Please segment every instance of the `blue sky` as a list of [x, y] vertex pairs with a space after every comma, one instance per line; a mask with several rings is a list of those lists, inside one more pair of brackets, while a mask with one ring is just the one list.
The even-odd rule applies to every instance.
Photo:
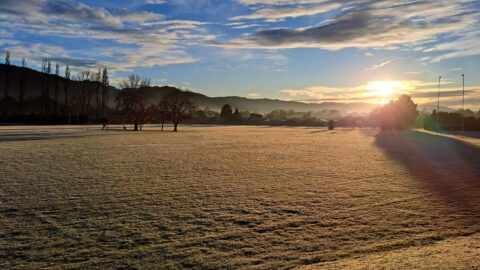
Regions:
[[69, 1], [54, 0], [1, 0], [0, 5], [0, 50], [10, 51], [15, 64], [25, 57], [30, 67], [37, 68], [42, 58], [46, 57], [64, 66], [69, 64], [76, 72], [87, 69], [94, 70], [106, 66], [110, 69], [113, 85], [132, 72], [151, 78], [154, 85], [174, 85], [212, 96], [224, 96], [235, 95], [256, 98], [274, 98], [315, 102], [362, 102], [382, 103], [402, 93], [410, 94], [421, 104], [435, 104], [438, 76], [442, 75], [442, 104], [453, 107], [461, 105], [461, 74], [465, 73], [467, 106], [480, 110], [480, 2], [469, 0], [367, 0], [351, 1], [329, 0], [98, 0]]

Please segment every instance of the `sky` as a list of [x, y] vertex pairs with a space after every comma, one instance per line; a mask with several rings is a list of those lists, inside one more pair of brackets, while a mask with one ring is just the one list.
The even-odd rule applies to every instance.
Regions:
[[296, 1], [284, 0], [81, 0], [75, 1], [53, 0], [0, 0], [0, 52], [10, 51], [13, 64], [19, 64], [24, 57], [29, 67], [38, 69], [42, 59], [47, 58], [64, 68], [67, 64], [76, 72], [108, 67], [113, 86], [132, 73], [151, 78], [153, 85], [171, 85], [212, 96], [241, 96], [253, 98], [270, 98], [308, 102], [363, 102], [383, 104], [401, 94], [410, 94], [417, 103], [425, 105], [436, 104], [439, 76], [441, 76], [441, 105], [459, 109], [462, 103], [462, 73], [465, 77], [465, 94], [467, 107], [478, 110], [480, 105], [480, 1], [466, 0], [300, 0]]

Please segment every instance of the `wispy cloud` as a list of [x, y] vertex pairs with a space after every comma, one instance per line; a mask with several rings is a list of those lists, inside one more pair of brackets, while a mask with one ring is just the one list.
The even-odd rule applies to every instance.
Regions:
[[247, 97], [252, 98], [258, 98], [262, 95], [259, 93], [249, 93], [248, 92]]
[[340, 8], [343, 4], [332, 2], [315, 5], [305, 5], [293, 7], [271, 8], [267, 8], [257, 9], [254, 13], [247, 15], [236, 16], [229, 19], [234, 21], [243, 20], [254, 20], [259, 19], [267, 21], [273, 21], [282, 20], [286, 18], [293, 18], [305, 16], [309, 16], [323, 13], [331, 11]]
[[366, 72], [375, 70], [383, 67], [389, 64], [394, 60], [391, 59], [389, 60], [387, 60], [382, 62], [378, 64], [376, 64], [370, 67], [365, 70]]
[[[383, 103], [401, 94], [407, 94], [413, 97], [418, 104], [429, 104], [437, 99], [438, 91], [436, 82], [430, 82], [415, 80], [411, 81], [383, 82], [372, 82], [362, 85], [350, 87], [313, 86], [302, 89], [283, 89], [278, 91], [294, 100], [300, 101], [317, 102], [357, 102], [359, 101], [373, 103]], [[457, 87], [450, 81], [445, 81], [441, 91], [441, 99], [442, 103], [449, 104], [449, 106], [457, 106], [462, 97], [462, 90]], [[468, 86], [465, 92], [468, 103], [474, 105], [473, 107], [479, 107], [474, 101], [480, 93], [480, 86]], [[387, 92], [381, 87], [384, 85], [389, 88]]]

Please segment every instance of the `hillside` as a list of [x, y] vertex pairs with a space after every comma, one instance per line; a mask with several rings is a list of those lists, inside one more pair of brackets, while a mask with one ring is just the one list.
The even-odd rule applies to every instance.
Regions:
[[[70, 80], [54, 75], [48, 75], [32, 69], [13, 66], [8, 66], [0, 64], [0, 83], [2, 87], [0, 93], [0, 105], [2, 114], [11, 115], [19, 113], [19, 103], [23, 103], [22, 114], [41, 114], [41, 108], [48, 104], [52, 112], [56, 106], [59, 111], [65, 104], [65, 85], [68, 85], [67, 97], [72, 113], [84, 113], [88, 115], [96, 114], [96, 93], [101, 84], [97, 82]], [[367, 113], [377, 106], [365, 103], [307, 103], [270, 99], [251, 99], [237, 96], [211, 97], [197, 93], [193, 93], [193, 99], [199, 108], [208, 108], [218, 111], [225, 104], [229, 104], [234, 108], [246, 111], [266, 113], [276, 109], [292, 110], [305, 112], [310, 111], [331, 110], [335, 109], [343, 113], [350, 113], [354, 112]], [[149, 103], [156, 104], [167, 93], [178, 88], [167, 86], [159, 87], [155, 86], [149, 88], [151, 98]], [[107, 91], [107, 107], [115, 108], [115, 98], [120, 90], [110, 86]], [[89, 104], [79, 108], [72, 105], [80, 100]], [[23, 88], [23, 102], [19, 102], [21, 90]], [[5, 94], [6, 83], [8, 79], [8, 90]], [[76, 78], [76, 74], [72, 74], [72, 78]]]
[[[364, 103], [306, 103], [273, 99], [253, 99], [235, 96], [215, 97], [211, 97], [197, 93], [193, 93], [193, 99], [199, 108], [207, 108], [214, 110], [219, 111], [223, 105], [228, 104], [233, 108], [237, 108], [240, 110], [263, 113], [267, 113], [277, 109], [291, 110], [305, 112], [309, 111], [330, 110], [336, 109], [344, 113], [349, 113], [353, 112], [366, 113], [370, 112], [376, 105]], [[173, 90], [178, 90], [177, 88], [169, 86], [164, 86], [162, 87], [150, 87], [151, 104], [161, 99], [163, 95]]]

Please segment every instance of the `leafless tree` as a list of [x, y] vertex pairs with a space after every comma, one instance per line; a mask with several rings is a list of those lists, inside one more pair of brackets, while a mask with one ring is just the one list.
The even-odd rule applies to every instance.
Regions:
[[83, 114], [87, 114], [87, 107], [89, 104], [89, 91], [88, 86], [91, 72], [87, 70], [86, 71], [82, 71], [77, 74], [77, 80], [81, 82], [82, 87], [80, 92], [79, 93], [80, 112]]
[[67, 65], [65, 69], [65, 75], [64, 92], [64, 99], [65, 113], [69, 112], [68, 92], [68, 89], [70, 81], [71, 75], [71, 71], [69, 65]]
[[120, 84], [120, 88], [124, 89], [129, 88], [136, 88], [149, 87], [151, 83], [151, 80], [148, 78], [141, 78], [139, 75], [135, 74], [131, 74], [128, 78], [123, 80]]
[[[21, 72], [19, 84], [19, 95], [18, 110], [20, 115], [24, 114], [23, 113], [24, 105], [24, 100], [26, 92], [27, 77], [27, 73], [28, 71], [22, 63], [23, 68], [22, 68], [20, 72]], [[26, 61], [23, 58], [22, 62]]]
[[58, 112], [58, 92], [59, 84], [60, 66], [58, 62], [55, 66], [55, 89], [54, 96], [55, 100], [54, 109], [54, 113], [57, 114]]
[[93, 77], [93, 80], [96, 84], [96, 119], [98, 122], [100, 111], [100, 89], [102, 85], [102, 73], [100, 67], [98, 71]]
[[172, 90], [163, 97], [158, 106], [160, 112], [164, 113], [169, 116], [174, 126], [174, 132], [178, 132], [178, 126], [183, 120], [191, 118], [195, 110], [195, 106], [191, 99], [192, 97], [192, 93], [188, 91]]
[[10, 61], [10, 52], [8, 51], [6, 51], [5, 60], [5, 71], [7, 71], [3, 74], [5, 74], [5, 84], [4, 95], [6, 99], [8, 97], [9, 85], [9, 77]]
[[144, 125], [144, 121], [148, 103], [148, 100], [150, 96], [147, 88], [143, 87], [137, 89], [133, 88], [129, 88], [121, 90], [121, 92], [117, 97], [117, 111], [127, 117], [127, 121], [129, 120], [133, 120], [134, 126], [134, 131], [138, 131], [140, 126]]
[[101, 112], [101, 116], [104, 117], [105, 115], [105, 110], [106, 102], [108, 98], [107, 93], [109, 85], [109, 80], [108, 71], [106, 67], [105, 67], [102, 74], [102, 97]]

